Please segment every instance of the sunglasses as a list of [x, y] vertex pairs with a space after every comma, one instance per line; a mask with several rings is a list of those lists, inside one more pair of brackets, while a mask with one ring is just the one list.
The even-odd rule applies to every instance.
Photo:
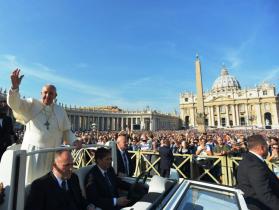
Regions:
[[272, 149], [279, 149], [279, 147], [272, 147]]

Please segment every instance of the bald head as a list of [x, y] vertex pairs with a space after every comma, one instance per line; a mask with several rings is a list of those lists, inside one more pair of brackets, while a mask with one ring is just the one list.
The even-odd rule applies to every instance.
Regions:
[[127, 140], [126, 135], [120, 135], [119, 137], [118, 135], [117, 141], [117, 145], [119, 149], [123, 151], [126, 150], [128, 145], [127, 144]]
[[62, 179], [68, 179], [71, 177], [73, 166], [73, 159], [71, 154], [70, 151], [63, 150], [65, 151], [57, 151], [55, 154], [55, 158], [53, 166], [53, 173], [58, 177]]

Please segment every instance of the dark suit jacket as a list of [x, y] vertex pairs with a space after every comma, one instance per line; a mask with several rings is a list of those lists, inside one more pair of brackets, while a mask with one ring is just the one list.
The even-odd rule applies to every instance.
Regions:
[[0, 124], [0, 160], [1, 158], [3, 153], [5, 152], [6, 148], [12, 144], [12, 141], [11, 136], [14, 135], [13, 125], [12, 118], [8, 116], [4, 115], [6, 116], [1, 116], [2, 120], [3, 119], [2, 123], [2, 127]]
[[[123, 160], [122, 155], [119, 149], [117, 149], [117, 169], [118, 169], [117, 171], [122, 173], [126, 173], [124, 164]], [[129, 167], [129, 172], [128, 176], [132, 176], [134, 172], [134, 168], [135, 168], [133, 163], [132, 163], [130, 154], [126, 151], [125, 152], [126, 156], [127, 156]]]
[[237, 174], [238, 188], [244, 192], [244, 197], [246, 201], [248, 208], [252, 210], [270, 210], [270, 209], [274, 210], [279, 209], [279, 180], [275, 175], [268, 167], [268, 166], [252, 153], [248, 152], [244, 156], [243, 160], [241, 161], [239, 165]]
[[69, 180], [67, 180], [67, 185], [68, 183], [69, 190], [66, 192], [60, 187], [57, 180], [51, 171], [49, 173], [42, 177], [34, 181], [31, 185], [30, 193], [29, 193], [25, 207], [25, 210], [85, 210], [88, 204], [82, 196], [78, 179], [77, 175], [73, 174]]
[[107, 170], [107, 172], [110, 182], [112, 186], [110, 186], [107, 182], [105, 178], [100, 170], [97, 165], [94, 165], [87, 175], [85, 180], [86, 194], [88, 201], [103, 210], [108, 210], [119, 209], [119, 207], [115, 207], [113, 203], [113, 198], [115, 198], [119, 197], [118, 192], [118, 188], [122, 189], [129, 190], [129, 189], [131, 185], [130, 184], [123, 181], [119, 178], [116, 175], [113, 168], [112, 167]]
[[168, 169], [168, 171], [171, 167], [173, 162], [173, 153], [171, 148], [166, 146], [161, 146], [163, 147], [159, 147], [159, 155], [161, 159], [160, 160], [160, 169]]

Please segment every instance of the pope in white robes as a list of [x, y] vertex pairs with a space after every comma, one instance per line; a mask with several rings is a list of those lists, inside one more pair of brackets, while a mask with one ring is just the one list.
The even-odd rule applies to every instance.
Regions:
[[[26, 125], [26, 128], [21, 149], [27, 150], [29, 152], [40, 149], [59, 147], [62, 144], [73, 144], [75, 137], [71, 130], [71, 125], [65, 110], [60, 106], [54, 103], [54, 101], [57, 95], [55, 85], [45, 85], [42, 89], [41, 96], [42, 96], [40, 101], [35, 99], [20, 99], [19, 86], [23, 76], [19, 76], [21, 70], [17, 69], [11, 75], [12, 86], [7, 96], [7, 102], [13, 111], [14, 116], [18, 122]], [[53, 163], [54, 158], [53, 153], [39, 153], [39, 154], [28, 156], [26, 168], [27, 172], [26, 182], [30, 183], [35, 179], [44, 175], [50, 171]]]

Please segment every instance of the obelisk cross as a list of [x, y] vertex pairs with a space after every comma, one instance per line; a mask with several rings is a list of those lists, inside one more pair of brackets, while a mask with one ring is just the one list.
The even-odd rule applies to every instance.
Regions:
[[46, 126], [47, 130], [49, 130], [49, 127], [50, 125], [48, 121], [47, 121], [43, 124]]

